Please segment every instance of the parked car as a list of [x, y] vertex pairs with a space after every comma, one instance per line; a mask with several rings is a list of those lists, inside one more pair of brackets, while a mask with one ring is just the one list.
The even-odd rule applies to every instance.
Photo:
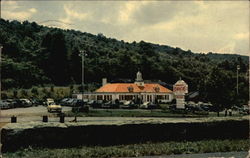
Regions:
[[250, 109], [248, 105], [243, 105], [241, 109], [240, 107], [239, 113], [240, 111], [240, 114], [248, 114], [249, 116], [250, 110]]
[[57, 104], [56, 104], [53, 102], [49, 103], [49, 105], [47, 107], [48, 112], [57, 112], [61, 113], [62, 112], [62, 108], [61, 105]]
[[120, 104], [118, 102], [114, 101], [108, 101], [104, 103], [101, 105], [101, 108], [106, 108], [115, 109], [120, 107]]
[[200, 107], [201, 103], [200, 105], [193, 102], [189, 102], [185, 104], [185, 110], [191, 112], [195, 113], [193, 112], [197, 111], [204, 111], [201, 107], [201, 105]]
[[47, 106], [51, 104], [51, 103], [55, 103], [54, 99], [50, 98], [47, 98], [44, 103], [44, 105], [48, 105]]
[[72, 112], [88, 112], [89, 110], [89, 106], [85, 103], [87, 102], [82, 101], [84, 100], [78, 99], [77, 100], [75, 104], [76, 105], [72, 107]]
[[232, 106], [232, 108], [231, 109], [235, 111], [240, 111], [242, 109], [238, 106]]
[[43, 100], [37, 99], [32, 99], [31, 101], [33, 105], [37, 106], [40, 105], [44, 105], [43, 102]]
[[98, 101], [92, 100], [90, 101], [86, 104], [93, 108], [101, 108], [103, 103], [103, 101], [101, 100], [96, 100]]
[[10, 107], [11, 108], [16, 108], [18, 106], [16, 100], [12, 99], [6, 99], [8, 100], [4, 100], [4, 102], [8, 102], [7, 103]]
[[211, 106], [214, 106], [210, 103], [204, 103], [200, 105], [201, 108], [206, 111], [213, 111], [213, 107]]
[[0, 109], [9, 109], [10, 107], [10, 106], [6, 101], [0, 100]]
[[66, 106], [67, 102], [70, 98], [63, 98], [60, 102], [60, 103], [62, 106]]
[[22, 98], [24, 99], [19, 99], [21, 104], [21, 107], [28, 107], [32, 106], [32, 102], [28, 99], [26, 99]]
[[83, 100], [79, 99], [74, 99], [71, 104], [72, 107], [76, 107], [84, 105], [85, 102]]
[[64, 106], [72, 106], [74, 101], [77, 99], [75, 98], [71, 98], [66, 101], [65, 102]]
[[158, 105], [152, 102], [144, 102], [140, 107], [140, 108], [145, 109], [154, 109], [158, 108]]
[[132, 101], [126, 101], [121, 104], [121, 108], [126, 109], [134, 109], [139, 107]]
[[143, 102], [145, 103], [141, 104], [140, 108], [143, 109], [147, 109], [148, 108], [149, 102]]
[[16, 103], [16, 108], [24, 107], [23, 106], [23, 101], [20, 100], [20, 99], [16, 99], [14, 100]]

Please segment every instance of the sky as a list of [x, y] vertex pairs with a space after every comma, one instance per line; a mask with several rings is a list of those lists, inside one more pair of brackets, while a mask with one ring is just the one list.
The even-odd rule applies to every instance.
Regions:
[[1, 4], [1, 15], [3, 19], [10, 20], [17, 20], [22, 21], [27, 20], [31, 22], [35, 21], [39, 24], [54, 27], [59, 27], [65, 29], [73, 29], [94, 34], [102, 33], [107, 37], [115, 38], [119, 40], [123, 40], [127, 42], [139, 42], [142, 40], [148, 42], [176, 47], [186, 50], [190, 50], [197, 53], [206, 53], [210, 52], [249, 55], [250, 51], [249, 36], [250, 2], [246, 0], [244, 1], [166, 1], [77, 1], [12, 1], [3, 0]]

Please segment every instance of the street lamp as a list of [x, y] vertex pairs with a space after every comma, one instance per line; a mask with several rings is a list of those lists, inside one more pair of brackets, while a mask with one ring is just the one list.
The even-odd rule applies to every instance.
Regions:
[[240, 70], [240, 66], [238, 64], [237, 67], [237, 96], [239, 92], [238, 91], [238, 71]]

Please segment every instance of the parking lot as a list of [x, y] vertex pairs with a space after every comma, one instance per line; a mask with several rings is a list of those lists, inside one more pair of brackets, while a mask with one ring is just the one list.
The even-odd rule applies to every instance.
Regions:
[[[46, 115], [52, 119], [51, 121], [56, 121], [58, 120], [57, 115], [57, 113], [48, 113], [47, 111], [47, 107], [43, 106], [36, 106], [32, 107], [22, 108], [9, 109], [1, 110], [0, 113], [0, 123], [10, 122], [11, 117], [13, 116], [17, 116], [17, 121], [20, 122], [38, 121], [41, 121], [43, 115]], [[62, 112], [66, 112], [71, 110], [71, 107], [64, 106], [62, 109]]]
[[[1, 116], [14, 116], [12, 115], [19, 116], [40, 116], [46, 114], [51, 114], [47, 112], [47, 107], [43, 106], [33, 106], [35, 107], [19, 108], [11, 109], [1, 110], [0, 113]], [[71, 107], [64, 106], [63, 109], [62, 107], [63, 112], [70, 111], [71, 109]]]

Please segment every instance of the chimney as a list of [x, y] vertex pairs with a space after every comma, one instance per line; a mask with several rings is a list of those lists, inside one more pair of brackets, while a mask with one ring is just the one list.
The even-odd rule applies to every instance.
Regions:
[[102, 86], [106, 85], [107, 83], [107, 78], [103, 78], [102, 81]]

